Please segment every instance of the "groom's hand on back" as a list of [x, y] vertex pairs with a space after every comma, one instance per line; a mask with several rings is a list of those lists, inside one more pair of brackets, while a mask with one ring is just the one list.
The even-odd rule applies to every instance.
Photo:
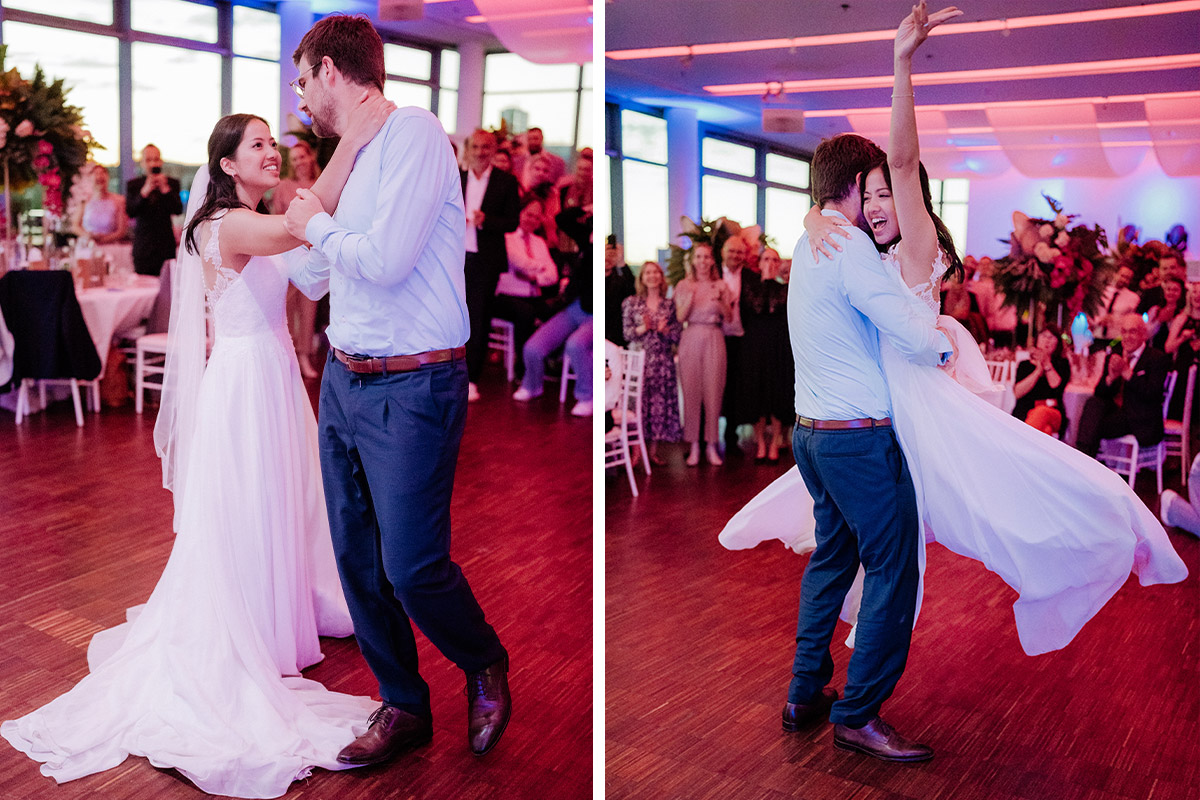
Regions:
[[285, 227], [292, 236], [302, 241], [306, 241], [306, 226], [311, 218], [324, 210], [320, 200], [313, 192], [307, 189], [300, 188], [289, 205], [285, 215]]

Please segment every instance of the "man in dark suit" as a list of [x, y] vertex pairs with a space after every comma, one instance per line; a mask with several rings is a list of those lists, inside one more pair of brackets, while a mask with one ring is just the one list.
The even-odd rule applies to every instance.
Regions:
[[492, 167], [491, 162], [498, 146], [492, 133], [478, 128], [467, 142], [468, 170], [460, 172], [466, 213], [465, 264], [466, 298], [470, 323], [470, 337], [467, 343], [466, 359], [469, 379], [468, 400], [478, 400], [477, 382], [486, 356], [493, 302], [499, 276], [509, 268], [504, 234], [516, 230], [520, 219], [520, 194], [518, 181], [511, 175]]
[[1097, 386], [1093, 397], [1087, 400], [1080, 418], [1076, 447], [1092, 457], [1098, 452], [1100, 440], [1133, 434], [1142, 446], [1153, 446], [1162, 441], [1164, 434], [1163, 416], [1164, 384], [1172, 363], [1166, 354], [1148, 344], [1147, 325], [1137, 313], [1127, 313], [1120, 318], [1119, 327], [1122, 342], [1121, 353], [1112, 353], [1107, 357], [1102, 380]]
[[132, 254], [136, 273], [159, 276], [164, 262], [175, 257], [176, 243], [171, 216], [183, 213], [179, 181], [163, 174], [161, 153], [155, 145], [149, 144], [143, 149], [141, 163], [144, 175], [129, 182], [126, 191], [126, 212], [128, 217], [136, 221], [133, 239]]

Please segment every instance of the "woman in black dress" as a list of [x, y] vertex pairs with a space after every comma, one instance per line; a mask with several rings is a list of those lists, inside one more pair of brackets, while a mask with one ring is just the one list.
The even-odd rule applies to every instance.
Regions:
[[1070, 363], [1064, 355], [1061, 331], [1055, 324], [1048, 323], [1038, 335], [1035, 348], [1031, 351], [1029, 359], [1017, 365], [1014, 391], [1017, 401], [1012, 415], [1055, 437], [1062, 431], [1065, 417], [1062, 411], [1063, 393], [1071, 377]]
[[742, 395], [739, 405], [746, 410], [746, 419], [755, 420], [756, 462], [777, 462], [785, 428], [794, 415], [794, 369], [787, 323], [787, 284], [780, 279], [781, 258], [776, 250], [767, 247], [759, 258], [760, 273], [743, 269], [740, 302], [744, 332], [742, 350], [745, 367], [745, 379], [741, 387]]

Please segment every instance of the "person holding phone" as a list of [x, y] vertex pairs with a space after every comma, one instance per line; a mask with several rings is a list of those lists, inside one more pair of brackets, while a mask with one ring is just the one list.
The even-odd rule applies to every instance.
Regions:
[[126, 215], [135, 222], [132, 252], [135, 270], [139, 274], [158, 276], [164, 262], [175, 257], [176, 241], [171, 216], [183, 213], [179, 181], [164, 174], [162, 157], [159, 147], [148, 143], [142, 151], [141, 164], [144, 174], [128, 183], [126, 191]]

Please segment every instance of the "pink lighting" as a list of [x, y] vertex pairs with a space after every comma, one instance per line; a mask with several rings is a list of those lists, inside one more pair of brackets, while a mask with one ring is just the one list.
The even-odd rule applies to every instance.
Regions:
[[[1154, 57], [1057, 64], [1035, 65], [990, 69], [953, 71], [917, 74], [912, 77], [914, 85], [938, 85], [1095, 75], [1180, 69], [1200, 66], [1200, 53]], [[892, 85], [892, 75], [845, 78], [783, 81], [783, 90], [788, 93], [884, 88]], [[719, 96], [762, 95], [767, 89], [767, 82], [704, 86], [706, 91]]]
[[[1183, 13], [1200, 10], [1200, 0], [1179, 0], [1172, 2], [1015, 18], [945, 24], [933, 30], [931, 36], [953, 35], [1023, 29]], [[722, 42], [684, 46], [673, 46], [633, 49], [606, 52], [606, 57], [618, 60], [693, 56], [858, 43], [874, 41], [891, 41], [895, 34], [894, 29], [814, 36], [735, 42]]]

